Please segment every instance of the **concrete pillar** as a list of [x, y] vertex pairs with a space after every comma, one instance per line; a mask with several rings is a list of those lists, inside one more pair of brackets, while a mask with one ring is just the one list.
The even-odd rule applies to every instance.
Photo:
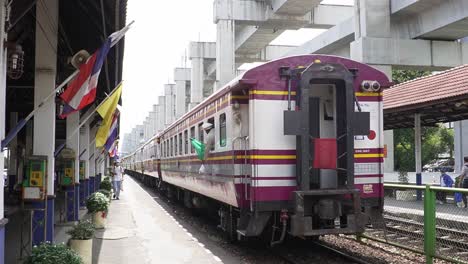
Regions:
[[[2, 40], [0, 43], [0, 140], [3, 140], [5, 136], [5, 115], [6, 111], [5, 107], [6, 103], [6, 50], [4, 46], [4, 42]], [[3, 179], [0, 183], [0, 263], [4, 263], [4, 259], [5, 237], [5, 226], [8, 221], [4, 216], [4, 183]], [[0, 0], [0, 39], [5, 40], [6, 38], [6, 33], [4, 32], [5, 26], [5, 20], [4, 20], [6, 11], [5, 8], [6, 7], [5, 0]], [[0, 150], [0, 168], [4, 169], [4, 153]]]
[[162, 131], [165, 127], [165, 97], [163, 96], [159, 96], [158, 99], [158, 131]]
[[[422, 185], [422, 156], [421, 149], [422, 151], [421, 138], [421, 127], [420, 114], [418, 114], [420, 113], [414, 114], [414, 122], [415, 153], [415, 158], [416, 180], [416, 184], [418, 185]], [[421, 191], [417, 191], [417, 200], [421, 200], [422, 196]]]
[[95, 145], [95, 138], [97, 130], [97, 126], [94, 126], [89, 128], [89, 136], [88, 140], [89, 144], [88, 143], [89, 153], [89, 178], [87, 187], [88, 191], [87, 192], [88, 196], [93, 193], [94, 193], [94, 184], [96, 173], [96, 160], [98, 155], [97, 152]]
[[187, 98], [186, 88], [188, 83], [190, 84], [191, 73], [191, 69], [187, 68], [176, 68], [174, 71], [175, 90], [176, 100], [176, 119], [180, 117], [187, 112], [186, 104]]
[[[82, 162], [84, 165], [83, 178], [80, 178], [80, 206], [85, 206], [85, 201], [89, 194], [89, 176], [90, 176], [89, 172], [90, 166], [89, 158], [91, 153], [90, 142], [90, 121], [88, 121], [81, 127], [80, 132], [79, 144], [80, 146], [80, 158], [79, 156], [80, 166]], [[85, 116], [88, 116], [88, 112]], [[81, 174], [81, 167], [80, 172]]]
[[192, 67], [191, 74], [191, 84], [190, 103], [189, 108], [191, 109], [193, 108], [200, 103], [203, 99], [203, 95], [204, 75], [204, 69], [203, 58], [199, 57], [192, 57], [191, 60]]
[[67, 197], [70, 199], [67, 199], [67, 221], [78, 221], [79, 199], [79, 191], [80, 187], [79, 174], [79, 165], [80, 145], [79, 141], [80, 137], [80, 132], [75, 130], [77, 130], [79, 126], [80, 115], [79, 112], [75, 112], [67, 117], [66, 122], [66, 136], [67, 134], [66, 147], [72, 149], [75, 153], [74, 170], [75, 180], [75, 184], [71, 186], [67, 187]]
[[387, 152], [387, 156], [384, 159], [384, 173], [391, 172], [395, 171], [394, 170], [394, 134], [393, 130], [385, 130], [384, 133], [384, 144], [386, 147]]
[[[372, 50], [364, 49], [361, 44], [363, 43], [356, 40], [367, 37], [378, 38], [391, 38], [390, 16], [391, 14], [390, 1], [386, 0], [355, 0], [354, 11], [355, 9], [355, 41], [351, 43], [351, 59], [362, 61], [363, 54], [368, 53], [372, 54]], [[391, 79], [391, 66], [385, 65], [371, 65], [374, 67], [382, 71]]]
[[[218, 20], [216, 24], [217, 24], [216, 56], [216, 81], [215, 90], [222, 88], [226, 84], [235, 78], [236, 74], [235, 59], [235, 20]], [[228, 0], [229, 1], [225, 1], [230, 8], [232, 10], [232, 1]]]
[[164, 85], [165, 93], [165, 105], [166, 109], [165, 114], [165, 124], [166, 126], [171, 124], [174, 120], [175, 116], [174, 101], [174, 97], [175, 93], [174, 92], [174, 84], [166, 84]]
[[[32, 243], [36, 245], [44, 241], [53, 241], [54, 217], [54, 173], [55, 127], [56, 117], [55, 100], [48, 100], [34, 116], [34, 126], [33, 155], [47, 156], [47, 202], [43, 203], [39, 202], [33, 204], [38, 210], [34, 213], [33, 226]], [[58, 0], [49, 0], [42, 3], [43, 8], [36, 8], [35, 51], [35, 77], [34, 100], [34, 106], [37, 107], [45, 97], [54, 91], [56, 85], [57, 41], [57, 27], [42, 27], [42, 25], [58, 25]], [[46, 223], [45, 230], [41, 223]]]
[[468, 120], [464, 120], [462, 121], [454, 122], [454, 151], [455, 167], [455, 171], [456, 173], [460, 173], [463, 165], [464, 163], [464, 157], [468, 155], [468, 140], [465, 139], [466, 134], [468, 130]]

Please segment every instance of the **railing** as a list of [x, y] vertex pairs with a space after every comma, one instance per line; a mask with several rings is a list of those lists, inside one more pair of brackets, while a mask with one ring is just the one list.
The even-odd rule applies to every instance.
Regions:
[[385, 195], [384, 216], [386, 226], [383, 230], [367, 229], [363, 237], [376, 240], [426, 255], [426, 263], [433, 263], [434, 257], [457, 263], [468, 263], [468, 209], [464, 207], [462, 196], [468, 194], [468, 189], [454, 188], [448, 188], [428, 185], [424, 186], [396, 184], [384, 184]]

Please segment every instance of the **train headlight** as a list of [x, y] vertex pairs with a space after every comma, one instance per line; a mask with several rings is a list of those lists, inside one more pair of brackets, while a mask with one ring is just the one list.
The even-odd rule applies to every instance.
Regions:
[[374, 92], [376, 92], [380, 91], [381, 86], [380, 86], [379, 82], [375, 81], [372, 82], [372, 87], [371, 87]]
[[361, 90], [365, 92], [369, 92], [372, 91], [372, 86], [371, 81], [368, 81], [366, 80], [362, 82], [361, 85]]
[[234, 101], [233, 105], [233, 109], [235, 110], [239, 110], [240, 109], [240, 105], [238, 101]]

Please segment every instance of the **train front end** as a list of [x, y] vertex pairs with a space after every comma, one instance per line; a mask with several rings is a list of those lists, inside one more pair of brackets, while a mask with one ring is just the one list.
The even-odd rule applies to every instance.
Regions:
[[383, 148], [382, 88], [390, 84], [383, 73], [363, 64], [340, 61], [334, 57], [318, 58], [305, 68], [284, 67], [280, 69], [280, 76], [287, 81], [288, 91], [292, 90], [291, 83], [295, 83], [295, 107], [284, 111], [284, 135], [296, 135], [296, 171], [297, 189], [292, 192], [292, 212], [290, 216], [290, 233], [295, 236], [315, 236], [327, 234], [342, 234], [363, 232], [365, 223], [372, 221], [376, 224], [381, 216], [383, 188]]

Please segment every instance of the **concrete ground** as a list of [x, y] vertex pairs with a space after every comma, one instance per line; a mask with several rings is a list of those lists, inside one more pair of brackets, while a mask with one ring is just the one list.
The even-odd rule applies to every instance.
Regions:
[[97, 231], [93, 244], [93, 263], [106, 264], [131, 263], [220, 263], [221, 259], [214, 255], [175, 219], [158, 204], [157, 200], [144, 190], [130, 177], [125, 177], [124, 190], [121, 194], [120, 200], [113, 200], [109, 211], [107, 227], [104, 231]]

